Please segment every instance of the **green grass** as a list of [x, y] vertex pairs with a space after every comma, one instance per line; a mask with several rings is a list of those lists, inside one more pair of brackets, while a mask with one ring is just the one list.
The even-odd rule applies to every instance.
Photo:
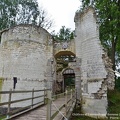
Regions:
[[0, 116], [0, 120], [4, 120], [6, 117], [7, 116], [2, 116], [1, 118]]
[[114, 89], [116, 90], [108, 90], [108, 110], [107, 108], [108, 113], [115, 114], [116, 114], [120, 113], [120, 90]]

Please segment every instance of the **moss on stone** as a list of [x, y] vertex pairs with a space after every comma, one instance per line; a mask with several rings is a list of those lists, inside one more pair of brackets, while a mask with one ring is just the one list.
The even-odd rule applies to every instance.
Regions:
[[[2, 91], [2, 87], [4, 78], [0, 77], [0, 91]], [[0, 95], [0, 102], [1, 100], [1, 93]]]

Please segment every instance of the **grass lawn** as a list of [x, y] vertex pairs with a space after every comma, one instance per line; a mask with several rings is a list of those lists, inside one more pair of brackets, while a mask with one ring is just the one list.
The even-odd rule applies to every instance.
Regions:
[[108, 93], [108, 110], [107, 108], [108, 113], [115, 114], [120, 114], [120, 90], [115, 90], [117, 89], [113, 90], [109, 90]]
[[1, 118], [0, 116], [0, 120], [4, 120], [6, 117], [7, 116], [2, 116]]

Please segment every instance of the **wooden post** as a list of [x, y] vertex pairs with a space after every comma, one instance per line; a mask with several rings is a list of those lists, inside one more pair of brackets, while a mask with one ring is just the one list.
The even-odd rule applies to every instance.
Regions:
[[47, 103], [47, 120], [51, 120], [51, 102], [52, 104], [51, 98], [52, 100], [51, 94], [52, 94], [50, 90], [48, 90], [47, 93], [47, 100], [48, 98]]
[[33, 105], [34, 103], [33, 104], [34, 100], [34, 88], [32, 91], [32, 97], [31, 106], [33, 109]]
[[75, 93], [76, 100], [78, 100], [77, 97], [77, 90], [76, 88]]
[[71, 99], [72, 101], [73, 93], [72, 95], [73, 90], [71, 88]]
[[9, 96], [8, 103], [9, 101], [8, 105], [7, 118], [11, 117], [10, 116], [9, 114], [10, 112], [11, 102], [12, 90], [11, 88], [9, 92]]
[[68, 92], [66, 88], [65, 95], [65, 113], [67, 116], [67, 94]]
[[75, 97], [76, 101], [75, 106], [75, 112], [78, 112], [76, 111], [77, 109], [77, 105], [76, 107], [77, 101], [77, 89], [75, 89]]

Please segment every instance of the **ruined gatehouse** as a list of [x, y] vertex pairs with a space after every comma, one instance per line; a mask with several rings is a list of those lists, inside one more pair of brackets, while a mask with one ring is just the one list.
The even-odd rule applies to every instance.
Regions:
[[[0, 78], [1, 76], [0, 88], [2, 91], [11, 90], [9, 89], [16, 90], [27, 90], [43, 88], [52, 88], [53, 94], [65, 91], [66, 87], [66, 83], [65, 79], [71, 77], [75, 87], [77, 91], [77, 99], [82, 102], [82, 108], [83, 112], [87, 113], [96, 114], [106, 114], [107, 104], [107, 89], [114, 89], [114, 74], [112, 70], [112, 66], [111, 61], [108, 57], [107, 54], [101, 44], [99, 38], [99, 26], [97, 22], [97, 19], [94, 8], [89, 7], [81, 11], [77, 11], [74, 18], [75, 24], [75, 39], [71, 41], [63, 42], [57, 42], [53, 39], [52, 35], [42, 28], [38, 27], [34, 25], [19, 25], [5, 30], [1, 32], [0, 58]], [[0, 98], [2, 102], [6, 100], [7, 95], [2, 95]], [[21, 96], [14, 96], [13, 99], [20, 97], [25, 97], [23, 93]], [[12, 107], [17, 107], [22, 106], [19, 104], [17, 104]], [[61, 64], [61, 60], [65, 64]], [[60, 68], [63, 67], [63, 69]]]

